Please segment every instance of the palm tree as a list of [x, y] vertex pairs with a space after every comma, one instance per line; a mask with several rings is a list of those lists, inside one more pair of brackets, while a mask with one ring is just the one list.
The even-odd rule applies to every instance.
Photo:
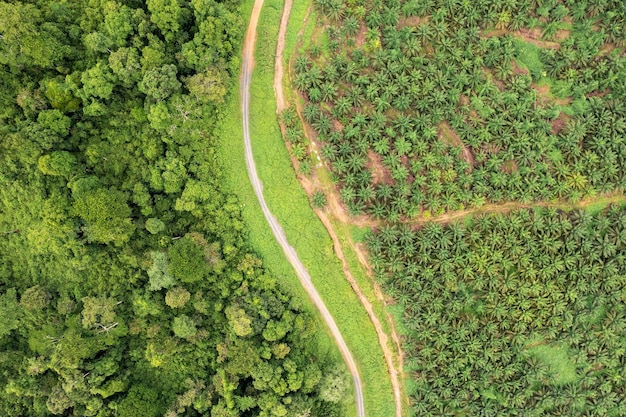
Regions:
[[358, 19], [353, 16], [348, 16], [344, 21], [342, 27], [343, 33], [344, 31], [345, 36], [350, 37], [354, 36], [355, 35], [359, 32], [360, 24], [358, 20]]

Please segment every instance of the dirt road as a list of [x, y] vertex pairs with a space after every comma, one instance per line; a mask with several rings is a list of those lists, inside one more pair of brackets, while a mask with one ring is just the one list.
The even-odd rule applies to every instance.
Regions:
[[241, 86], [241, 105], [243, 124], [246, 164], [249, 178], [265, 217], [268, 222], [277, 241], [280, 245], [289, 261], [294, 268], [304, 288], [329, 328], [352, 376], [355, 389], [355, 397], [358, 417], [365, 417], [365, 413], [362, 386], [357, 366], [334, 320], [313, 284], [310, 275], [298, 257], [296, 251], [288, 242], [284, 232], [278, 221], [271, 213], [263, 196], [263, 187], [257, 172], [252, 150], [249, 128], [249, 118], [250, 86], [252, 70], [254, 66], [254, 58], [253, 54], [256, 35], [256, 29], [263, 0], [255, 0], [254, 5], [243, 48]]

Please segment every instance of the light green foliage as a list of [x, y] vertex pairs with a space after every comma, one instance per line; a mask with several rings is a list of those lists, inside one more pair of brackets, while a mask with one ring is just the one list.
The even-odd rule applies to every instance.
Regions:
[[68, 178], [76, 166], [76, 159], [73, 154], [65, 151], [55, 151], [50, 154], [44, 155], [39, 158], [37, 166], [40, 171], [46, 175], [59, 176], [66, 178]]
[[187, 88], [193, 96], [204, 102], [216, 104], [221, 104], [227, 91], [225, 86], [227, 85], [228, 75], [225, 71], [218, 71], [208, 70], [202, 73], [199, 73], [188, 78], [185, 83]]
[[75, 402], [71, 400], [61, 386], [56, 385], [53, 389], [46, 402], [46, 406], [49, 412], [53, 414], [58, 415], [64, 414], [65, 410], [74, 406]]
[[97, 53], [101, 53], [107, 51], [111, 46], [111, 42], [109, 38], [105, 35], [99, 32], [93, 32], [86, 35], [84, 39], [85, 46], [91, 51]]
[[157, 291], [163, 288], [169, 288], [174, 284], [175, 280], [171, 272], [167, 252], [152, 251], [150, 254], [152, 264], [147, 273], [149, 277], [149, 289], [152, 291]]
[[104, 28], [108, 37], [114, 41], [114, 43], [121, 46], [124, 45], [126, 40], [133, 30], [132, 13], [130, 8], [115, 1], [106, 1], [104, 9]]
[[159, 316], [163, 311], [163, 307], [160, 301], [161, 300], [158, 295], [154, 296], [151, 293], [142, 291], [136, 291], [133, 295], [132, 304], [134, 313], [138, 316], [142, 318], [150, 315], [155, 316]]
[[327, 200], [325, 195], [323, 192], [318, 190], [314, 192], [311, 199], [311, 203], [314, 208], [319, 209], [324, 208], [327, 204]]
[[54, 109], [58, 109], [64, 112], [72, 112], [77, 110], [80, 105], [80, 99], [74, 96], [67, 84], [57, 79], [51, 79], [45, 85], [45, 94]]
[[581, 380], [576, 371], [577, 365], [569, 354], [568, 349], [562, 346], [541, 343], [536, 346], [531, 347], [527, 351], [529, 355], [535, 357], [541, 361], [544, 365], [548, 367], [549, 376], [552, 383], [559, 385], [572, 384]]
[[76, 199], [73, 206], [74, 213], [82, 218], [86, 223], [85, 230], [89, 240], [101, 243], [113, 243], [117, 245], [121, 245], [129, 240], [135, 228], [130, 218], [131, 210], [126, 201], [126, 196], [120, 191], [113, 189], [105, 189], [100, 188], [88, 191]]
[[136, 48], [128, 47], [121, 47], [109, 55], [109, 65], [113, 73], [117, 76], [119, 81], [123, 83], [125, 87], [131, 87], [140, 81], [142, 77], [141, 70], [141, 64], [138, 52]]
[[172, 123], [171, 116], [168, 108], [165, 102], [160, 101], [150, 107], [147, 117], [150, 122], [150, 126], [154, 129], [159, 131], [163, 131], [173, 124]]
[[146, 220], [145, 226], [148, 231], [152, 234], [157, 234], [161, 232], [165, 229], [165, 223], [164, 223], [160, 220], [156, 218], [150, 218]]
[[172, 325], [172, 329], [175, 335], [180, 338], [187, 338], [195, 336], [197, 332], [196, 324], [194, 322], [192, 318], [186, 315], [181, 315], [174, 318]]
[[84, 72], [81, 77], [82, 87], [80, 95], [83, 100], [87, 100], [93, 98], [110, 99], [116, 80], [116, 76], [111, 71], [108, 65], [101, 62], [98, 62], [95, 66]]
[[0, 45], [0, 63], [12, 66], [31, 65], [45, 67], [51, 67], [56, 63], [60, 61], [67, 49], [60, 41], [58, 28], [53, 25], [44, 26], [41, 12], [35, 5], [18, 3], [7, 3], [3, 1], [0, 5], [0, 34], [2, 38]]
[[43, 310], [50, 302], [51, 295], [44, 289], [40, 286], [34, 286], [27, 289], [21, 294], [20, 299], [20, 306], [27, 310], [34, 310], [32, 311]]
[[40, 112], [37, 118], [38, 123], [44, 128], [49, 129], [53, 131], [61, 136], [67, 136], [71, 123], [70, 117], [65, 116], [60, 110], [54, 109], [56, 110], [46, 110]]
[[147, 4], [151, 21], [157, 25], [157, 26], [166, 37], [168, 39], [173, 39], [173, 37], [179, 30], [181, 21], [183, 17], [183, 11], [179, 4], [179, 0], [147, 0]]
[[87, 329], [97, 327], [107, 327], [113, 323], [116, 318], [116, 314], [115, 310], [118, 302], [113, 298], [101, 297], [84, 297], [82, 300], [83, 304], [82, 317], [82, 326]]
[[245, 337], [251, 334], [253, 330], [251, 326], [252, 321], [247, 315], [244, 309], [230, 306], [224, 310], [229, 321], [230, 326], [232, 330], [237, 336], [241, 337]]
[[[245, 223], [240, 217], [241, 203], [224, 189], [222, 173], [231, 166], [220, 166], [214, 129], [223, 112], [215, 106], [229, 106], [228, 84], [236, 81], [242, 20], [237, 2], [191, 1], [186, 0], [141, 2], [18, 0], [0, 3], [0, 118], [0, 416], [76, 415], [101, 417], [183, 415], [291, 413], [296, 403], [328, 417], [338, 417], [337, 408], [328, 408], [317, 395], [317, 383], [307, 385], [301, 371], [311, 362], [324, 369], [335, 364], [313, 337], [318, 327], [279, 286], [278, 281], [251, 250]], [[270, 319], [280, 324], [286, 311], [296, 317], [289, 322], [310, 323], [306, 327], [288, 326], [278, 344], [265, 341], [261, 333]], [[259, 361], [269, 362], [275, 377], [266, 392], [255, 388], [250, 375]], [[245, 315], [226, 317], [227, 306], [243, 306]], [[240, 319], [240, 335], [231, 330], [230, 319]], [[191, 92], [180, 83], [193, 77]]]
[[349, 380], [344, 369], [339, 368], [324, 376], [320, 385], [320, 397], [325, 401], [336, 403], [340, 402], [346, 394], [349, 386]]
[[175, 287], [167, 291], [165, 298], [165, 302], [169, 307], [174, 308], [180, 308], [184, 307], [186, 303], [190, 300], [190, 294], [185, 288], [179, 287]]

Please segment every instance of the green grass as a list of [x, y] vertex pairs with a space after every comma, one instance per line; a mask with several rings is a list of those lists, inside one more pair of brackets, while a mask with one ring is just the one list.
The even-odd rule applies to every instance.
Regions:
[[516, 61], [520, 66], [525, 68], [532, 74], [534, 80], [534, 75], [540, 75], [544, 78], [548, 78], [545, 75], [545, 71], [543, 63], [540, 58], [540, 52], [541, 48], [533, 44], [514, 37], [513, 41], [516, 51], [515, 58], [516, 56]]
[[[308, 269], [319, 292], [335, 319], [360, 368], [368, 417], [387, 417], [395, 414], [391, 386], [376, 335], [367, 315], [343, 275], [340, 263], [334, 255], [332, 243], [323, 226], [310, 208], [308, 199], [297, 180], [281, 136], [275, 113], [276, 105], [273, 90], [273, 69], [277, 30], [282, 9], [282, 0], [266, 0], [259, 21], [255, 59], [257, 64], [252, 78], [250, 120], [254, 155], [268, 205], [283, 227], [291, 245], [296, 249], [302, 261]], [[243, 217], [250, 232], [249, 239], [252, 246], [263, 259], [265, 265], [297, 299], [311, 311], [312, 307], [293, 270], [272, 235], [255, 197], [246, 173], [237, 85], [232, 90], [237, 96], [224, 111], [225, 117], [221, 131], [220, 157], [225, 168], [228, 188], [237, 195], [241, 203]], [[295, 1], [286, 44], [294, 51], [296, 39], [308, 3]], [[319, 337], [320, 353], [338, 358], [338, 353], [329, 336], [325, 334]], [[353, 397], [346, 399], [347, 417], [356, 415]], [[248, 17], [251, 9], [251, 1], [247, 0], [243, 7]]]
[[567, 347], [559, 344], [541, 344], [536, 346], [532, 347], [527, 350], [528, 354], [536, 358], [547, 366], [551, 376], [551, 383], [555, 385], [562, 385], [577, 382], [580, 378], [576, 371], [576, 365], [568, 353]]

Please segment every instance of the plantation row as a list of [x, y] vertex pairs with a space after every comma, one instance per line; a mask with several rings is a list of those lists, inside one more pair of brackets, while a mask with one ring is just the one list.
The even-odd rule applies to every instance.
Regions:
[[431, 222], [416, 232], [404, 226], [386, 226], [368, 236], [368, 244], [376, 276], [402, 305], [408, 334], [405, 341], [406, 363], [415, 382], [411, 386], [412, 407], [414, 415], [523, 416], [565, 415], [570, 416], [622, 416], [626, 414], [626, 352], [624, 346], [626, 329], [626, 209], [613, 206], [596, 215], [583, 211], [564, 213], [553, 209], [516, 211], [509, 215], [495, 214], [479, 216], [466, 225], [455, 223], [445, 227]]
[[[320, 0], [316, 2], [327, 18], [326, 37], [296, 60], [294, 85], [307, 99], [302, 115], [318, 136], [324, 158], [329, 161], [342, 198], [353, 214], [368, 214], [393, 221], [406, 217], [435, 214], [509, 200], [531, 201], [564, 198], [575, 200], [624, 187], [626, 176], [626, 147], [623, 142], [626, 125], [626, 74], [623, 25], [625, 9], [616, 2], [500, 2], [418, 1], [381, 0], [370, 2]], [[301, 160], [307, 159], [300, 130], [291, 128], [288, 137], [293, 152]]]

